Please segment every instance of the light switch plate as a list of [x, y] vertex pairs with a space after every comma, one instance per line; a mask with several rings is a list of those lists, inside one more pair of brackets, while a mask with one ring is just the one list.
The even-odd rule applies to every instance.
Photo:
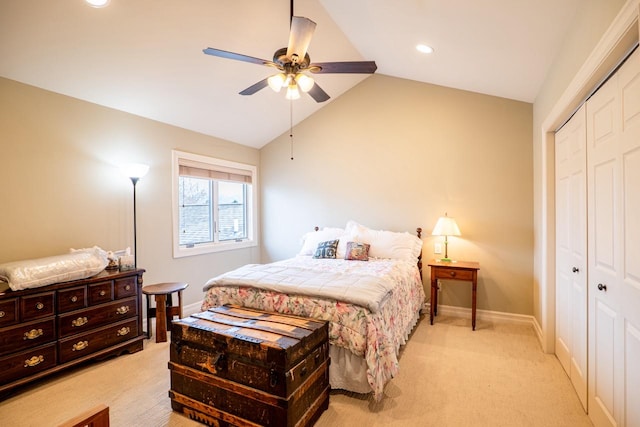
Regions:
[[434, 246], [434, 254], [441, 254], [442, 252], [442, 244], [440, 243], [435, 243]]

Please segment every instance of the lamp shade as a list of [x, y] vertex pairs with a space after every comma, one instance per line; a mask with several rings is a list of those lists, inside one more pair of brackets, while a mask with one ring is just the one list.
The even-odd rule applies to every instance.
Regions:
[[149, 169], [149, 165], [137, 163], [132, 164], [128, 164], [123, 166], [122, 171], [124, 175], [130, 178], [140, 178], [144, 177], [147, 173]]
[[454, 218], [448, 217], [445, 213], [445, 216], [439, 218], [432, 232], [432, 235], [437, 236], [460, 236], [461, 234], [460, 230]]

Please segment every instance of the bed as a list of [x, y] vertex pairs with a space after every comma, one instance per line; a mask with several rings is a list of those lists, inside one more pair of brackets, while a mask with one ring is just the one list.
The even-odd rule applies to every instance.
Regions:
[[203, 311], [224, 304], [234, 304], [269, 311], [314, 318], [329, 321], [330, 359], [330, 387], [358, 393], [371, 393], [376, 401], [382, 400], [385, 384], [399, 372], [398, 354], [420, 317], [425, 298], [420, 269], [422, 242], [419, 235], [371, 229], [350, 220], [345, 228], [326, 228], [305, 234], [300, 254], [292, 258], [268, 264], [249, 264], [211, 279], [204, 286], [205, 296], [202, 307]]

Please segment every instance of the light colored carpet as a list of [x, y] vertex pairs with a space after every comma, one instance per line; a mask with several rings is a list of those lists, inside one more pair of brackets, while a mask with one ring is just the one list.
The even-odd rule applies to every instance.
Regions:
[[[476, 331], [471, 331], [469, 319], [440, 316], [432, 327], [426, 317], [422, 319], [401, 354], [399, 375], [386, 386], [384, 399], [379, 403], [372, 402], [368, 397], [337, 391], [332, 391], [329, 408], [317, 422], [317, 426], [566, 426], [592, 426], [555, 355], [542, 354], [531, 325], [479, 320]], [[194, 426], [201, 425], [177, 413], [172, 412], [169, 398], [168, 343], [156, 344], [153, 340], [145, 342], [145, 350], [132, 355], [126, 355], [76, 369], [29, 387], [0, 403], [0, 426], [54, 426], [100, 403], [109, 405], [111, 425], [115, 427], [126, 426]]]

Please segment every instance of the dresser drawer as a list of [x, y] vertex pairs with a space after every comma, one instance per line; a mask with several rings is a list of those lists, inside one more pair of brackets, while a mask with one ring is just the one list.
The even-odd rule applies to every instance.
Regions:
[[21, 321], [27, 321], [38, 318], [54, 315], [54, 291], [49, 292], [20, 297]]
[[55, 327], [55, 318], [51, 317], [47, 319], [39, 320], [0, 330], [0, 355], [11, 353], [16, 351], [20, 351], [56, 340]]
[[59, 353], [60, 363], [65, 363], [90, 354], [118, 343], [123, 342], [136, 337], [139, 335], [137, 318], [133, 318], [128, 320], [116, 323], [112, 325], [94, 330], [85, 334], [78, 335], [59, 341]]
[[57, 301], [58, 313], [63, 313], [87, 307], [87, 286], [80, 286], [72, 288], [58, 291]]
[[56, 364], [56, 343], [50, 343], [50, 344], [35, 348], [9, 356], [0, 359], [0, 385], [19, 379], [25, 378], [55, 366]]
[[94, 305], [114, 300], [113, 299], [113, 284], [112, 280], [107, 282], [102, 282], [90, 285], [89, 286], [89, 305]]
[[119, 300], [108, 304], [104, 304], [86, 309], [65, 314], [58, 317], [58, 323], [59, 337], [65, 337], [85, 332], [91, 329], [138, 315], [137, 307], [138, 307], [136, 296], [128, 299]]
[[137, 276], [129, 277], [128, 278], [118, 279], [115, 280], [115, 299], [120, 299], [136, 295], [137, 293]]
[[17, 323], [18, 319], [18, 298], [12, 298], [10, 299], [0, 301], [0, 327], [8, 326]]
[[435, 268], [435, 278], [445, 280], [447, 279], [452, 280], [465, 280], [469, 281], [473, 280], [474, 270], [469, 270], [441, 267]]

